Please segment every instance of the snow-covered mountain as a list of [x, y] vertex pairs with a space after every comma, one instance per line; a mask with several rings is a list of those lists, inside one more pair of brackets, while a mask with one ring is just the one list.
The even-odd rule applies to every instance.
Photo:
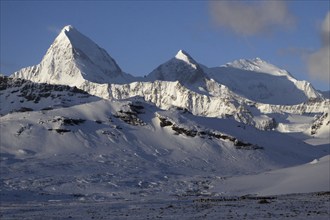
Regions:
[[104, 50], [87, 37], [82, 34], [72, 26], [69, 25], [64, 27], [44, 56], [40, 64], [25, 68], [13, 74], [13, 76], [30, 80], [34, 82], [66, 85], [79, 87], [87, 82], [100, 83], [128, 83], [133, 77], [123, 72], [112, 57]]
[[139, 96], [165, 110], [175, 106], [184, 108], [196, 115], [223, 118], [232, 117], [236, 120], [256, 127], [263, 130], [274, 129], [283, 118], [273, 114], [287, 113], [302, 114], [309, 112], [320, 115], [329, 107], [329, 100], [325, 98], [312, 87], [310, 83], [297, 80], [286, 71], [281, 69], [258, 58], [251, 60], [238, 60], [220, 67], [210, 68], [204, 66], [195, 61], [187, 52], [180, 50], [175, 57], [156, 68], [145, 78], [135, 78], [124, 73], [106, 52], [71, 26], [65, 26], [61, 32], [47, 52], [41, 63], [36, 66], [23, 69], [13, 74], [13, 78], [22, 78], [36, 82], [59, 84], [74, 86], [94, 96], [107, 99], [124, 99]]
[[234, 61], [220, 67], [208, 68], [203, 69], [208, 73], [210, 77], [214, 79], [221, 84], [225, 85], [234, 92], [253, 101], [264, 103], [273, 104], [288, 105], [297, 104], [308, 101], [310, 99], [317, 99], [323, 97], [312, 86], [309, 82], [297, 80], [289, 73], [285, 70], [279, 68], [259, 58], [249, 60], [243, 59]]
[[204, 80], [208, 78], [208, 76], [204, 72], [200, 66], [188, 53], [183, 50], [179, 50], [175, 57], [166, 62], [158, 67], [150, 73], [147, 77], [148, 80], [153, 81], [157, 80], [166, 81], [178, 81], [182, 84], [187, 86], [195, 84], [201, 84]]
[[[301, 183], [294, 192], [328, 191], [329, 182], [325, 175], [314, 175], [328, 170], [330, 136], [329, 110], [330, 100], [315, 90], [310, 83], [297, 80], [288, 72], [258, 58], [251, 60], [238, 60], [220, 67], [208, 68], [194, 60], [187, 52], [180, 50], [175, 57], [161, 65], [144, 78], [135, 78], [125, 73], [106, 52], [71, 26], [66, 25], [38, 65], [20, 70], [10, 77], [0, 76], [0, 198], [10, 205], [16, 201], [101, 201], [154, 201], [164, 198], [181, 198], [206, 196], [237, 195], [261, 192], [265, 194], [289, 193], [292, 187], [284, 181], [292, 182], [296, 180], [309, 182], [309, 178], [314, 178], [311, 185]], [[286, 179], [277, 186], [272, 182], [278, 177]], [[249, 185], [242, 185], [246, 180]]]

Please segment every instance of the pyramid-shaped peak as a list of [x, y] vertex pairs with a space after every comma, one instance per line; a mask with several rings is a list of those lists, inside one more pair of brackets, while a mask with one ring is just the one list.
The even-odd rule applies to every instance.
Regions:
[[178, 51], [175, 57], [176, 58], [182, 60], [193, 60], [191, 56], [184, 50], [182, 50], [182, 49]]
[[188, 64], [194, 67], [195, 68], [197, 68], [198, 64], [185, 50], [179, 50], [176, 55], [175, 58], [176, 60], [180, 60], [183, 61]]
[[56, 38], [39, 65], [30, 71], [23, 70], [15, 75], [32, 81], [67, 85], [74, 86], [80, 86], [86, 81], [98, 83], [117, 83], [126, 82], [122, 71], [113, 58], [108, 53], [89, 38], [70, 25], [63, 27], [60, 33]]
[[176, 56], [191, 56], [184, 50], [180, 49], [177, 53]]
[[57, 38], [61, 39], [68, 38], [71, 42], [72, 44], [72, 41], [79, 41], [79, 43], [86, 43], [90, 44], [91, 43], [96, 44], [93, 41], [80, 32], [74, 27], [71, 25], [66, 25], [68, 26], [64, 26], [61, 31]]

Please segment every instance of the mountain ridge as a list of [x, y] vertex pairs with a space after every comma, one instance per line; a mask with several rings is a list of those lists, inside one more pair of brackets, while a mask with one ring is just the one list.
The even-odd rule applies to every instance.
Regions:
[[[289, 90], [296, 90], [296, 93], [301, 93], [299, 99], [290, 101], [288, 104], [297, 104], [306, 101], [311, 98], [318, 98], [323, 97], [308, 82], [295, 80], [290, 73], [264, 61], [259, 58], [250, 60], [244, 59], [237, 60], [219, 67], [208, 68], [198, 63], [184, 50], [179, 50], [177, 54], [171, 59], [157, 67], [144, 78], [134, 77], [132, 75], [124, 73], [112, 57], [95, 43], [72, 26], [70, 25], [64, 27], [48, 50], [41, 63], [35, 66], [24, 68], [12, 74], [12, 76], [26, 79], [38, 82], [61, 84], [86, 88], [88, 82], [101, 84], [108, 83], [121, 84], [130, 83], [136, 81], [152, 81], [156, 80], [169, 81], [178, 81], [182, 84], [189, 87], [195, 91], [205, 92], [207, 89], [205, 81], [214, 78], [217, 82], [226, 86], [234, 92], [238, 92], [238, 94], [247, 93], [246, 97], [255, 101], [275, 104], [279, 104], [279, 98], [272, 102], [273, 93], [277, 93], [282, 90], [286, 90], [287, 95], [293, 92]], [[286, 77], [290, 82], [282, 80], [283, 86], [275, 89], [263, 82], [271, 79], [266, 79], [262, 82], [246, 86], [251, 88], [240, 92], [241, 85], [237, 86], [223, 78], [223, 72], [232, 72], [233, 69], [240, 70], [256, 74], [260, 73], [263, 78], [266, 74], [280, 77]], [[249, 95], [248, 93], [260, 93], [259, 98], [256, 94]], [[210, 94], [216, 94], [212, 91], [207, 91]], [[279, 97], [284, 95], [279, 93]], [[236, 78], [240, 78], [239, 74]]]
[[[251, 60], [241, 59], [220, 67], [208, 68], [197, 62], [185, 50], [179, 50], [173, 58], [160, 65], [144, 78], [134, 77], [124, 73], [107, 52], [71, 26], [65, 26], [52, 44], [41, 63], [36, 66], [20, 70], [11, 76], [18, 78], [22, 78], [41, 83], [62, 84], [76, 87], [98, 97], [106, 99], [125, 99], [137, 96], [156, 104], [156, 106], [165, 110], [174, 106], [186, 108], [194, 114], [212, 117], [233, 117], [238, 121], [255, 126], [261, 129], [272, 129], [276, 124], [273, 117], [268, 114], [283, 112], [293, 112], [303, 114], [306, 110], [321, 114], [329, 103], [307, 81], [299, 81], [286, 71], [281, 69], [258, 58]], [[302, 108], [297, 106], [303, 105], [311, 100], [318, 100], [319, 111], [313, 102]], [[88, 77], [97, 77], [97, 80], [88, 80]], [[100, 70], [109, 70], [104, 72]]]

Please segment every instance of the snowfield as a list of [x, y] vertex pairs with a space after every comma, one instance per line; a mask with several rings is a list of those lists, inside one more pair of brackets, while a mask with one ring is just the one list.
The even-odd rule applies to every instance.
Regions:
[[[277, 132], [261, 131], [230, 119], [205, 118], [193, 115], [182, 109], [161, 110], [153, 105], [139, 100], [111, 101], [102, 100], [60, 109], [7, 114], [1, 118], [1, 213], [4, 218], [38, 217], [57, 218], [82, 217], [80, 209], [92, 210], [90, 206], [104, 211], [89, 213], [87, 218], [112, 216], [118, 218], [130, 216], [142, 219], [148, 217], [162, 216], [166, 218], [179, 217], [187, 209], [189, 214], [183, 218], [198, 217], [202, 213], [209, 213], [210, 218], [219, 217], [217, 210], [229, 206], [236, 207], [237, 217], [244, 214], [238, 207], [255, 208], [259, 206], [259, 196], [296, 193], [329, 192], [329, 156], [321, 156], [329, 154], [328, 148], [308, 145], [301, 141]], [[298, 197], [307, 200], [306, 195], [279, 196], [271, 201], [285, 200], [285, 203], [291, 204], [290, 199]], [[275, 217], [285, 213], [293, 218], [297, 213], [287, 210], [269, 216]], [[248, 214], [262, 219], [269, 214], [252, 213]], [[309, 194], [321, 199], [329, 202], [328, 194], [320, 196]], [[306, 210], [315, 210], [315, 203], [306, 204]], [[321, 209], [323, 214], [305, 213], [314, 216], [326, 216], [326, 209]], [[57, 213], [50, 211], [59, 206], [67, 207]], [[251, 200], [240, 199], [244, 195], [252, 195]], [[269, 213], [273, 206], [267, 205]], [[118, 208], [106, 209], [110, 205]], [[194, 205], [200, 208], [193, 209]]]
[[330, 193], [330, 100], [307, 82], [297, 80], [288, 72], [258, 58], [251, 60], [238, 60], [220, 67], [208, 68], [197, 62], [185, 51], [180, 50], [175, 57], [159, 66], [143, 79], [124, 73], [108, 53], [72, 26], [66, 26], [52, 44], [40, 64], [17, 71], [10, 77], [0, 75], [0, 219], [204, 219], [329, 219]]

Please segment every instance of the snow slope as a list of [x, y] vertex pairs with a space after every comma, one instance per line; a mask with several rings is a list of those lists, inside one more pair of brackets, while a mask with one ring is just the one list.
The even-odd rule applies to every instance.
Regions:
[[253, 194], [264, 195], [276, 195], [293, 193], [330, 191], [330, 155], [324, 157], [315, 159], [309, 163], [288, 168], [262, 173], [255, 175], [234, 177], [226, 180], [214, 189], [221, 191], [225, 194], [227, 193], [231, 194], [234, 192], [239, 195]]
[[264, 103], [273, 104], [288, 105], [297, 104], [308, 101], [310, 99], [314, 99], [323, 97], [312, 87], [312, 85], [305, 81], [301, 81], [297, 80], [286, 71], [279, 68], [258, 58], [250, 60], [243, 59], [232, 62], [220, 67], [208, 68], [204, 68], [205, 72], [212, 78], [221, 84], [225, 85], [234, 92], [253, 101]]
[[206, 118], [193, 115], [182, 109], [161, 110], [139, 99], [123, 101], [110, 101], [102, 100], [55, 110], [11, 113], [1, 117], [0, 129], [1, 147], [1, 188], [2, 198], [13, 199], [15, 194], [28, 191], [34, 192], [37, 199], [60, 196], [72, 197], [74, 193], [88, 198], [96, 196], [111, 198], [138, 193], [142, 188], [144, 194], [151, 196], [155, 193], [163, 195], [194, 193], [210, 193], [214, 191], [193, 184], [194, 181], [202, 181], [205, 175], [210, 182], [217, 181], [217, 176], [228, 176], [250, 174], [306, 163], [329, 153], [320, 148], [314, 148], [300, 141], [281, 133], [261, 131], [229, 119]]

